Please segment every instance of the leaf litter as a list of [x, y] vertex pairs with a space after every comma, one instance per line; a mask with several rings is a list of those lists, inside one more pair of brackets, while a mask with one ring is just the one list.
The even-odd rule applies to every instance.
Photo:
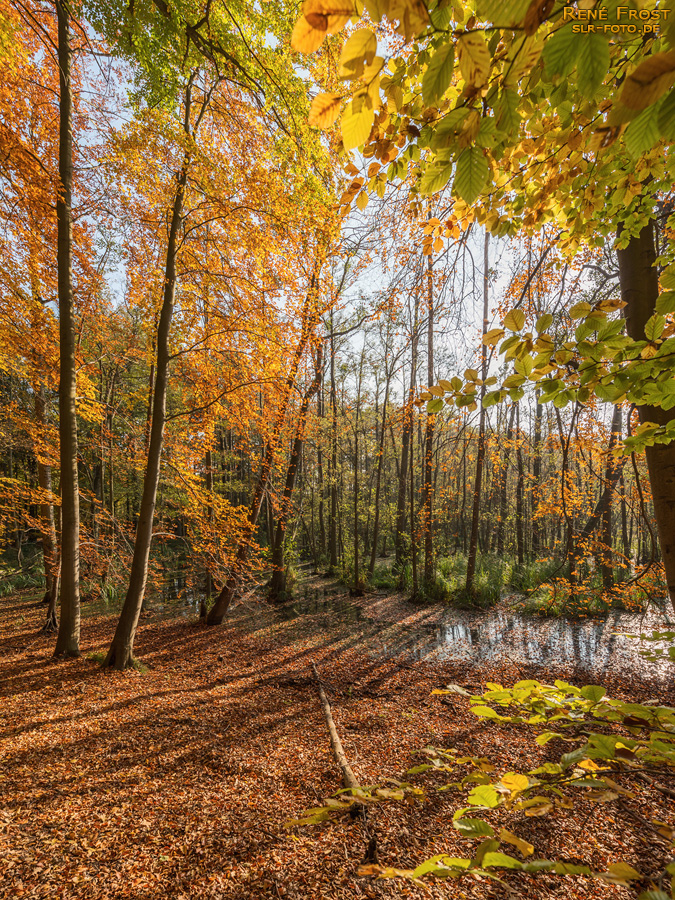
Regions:
[[[64, 663], [52, 659], [53, 639], [38, 634], [43, 611], [13, 597], [0, 608], [0, 898], [221, 898], [482, 897], [571, 898], [618, 898], [636, 896], [633, 890], [580, 877], [506, 875], [503, 884], [469, 879], [418, 884], [357, 876], [366, 848], [362, 822], [348, 817], [324, 825], [286, 828], [283, 823], [322, 803], [341, 787], [309, 667], [315, 661], [326, 687], [345, 751], [361, 785], [406, 777], [426, 745], [484, 756], [501, 771], [517, 771], [555, 757], [551, 748], [534, 745], [532, 733], [513, 724], [476, 720], [461, 693], [439, 698], [430, 692], [450, 682], [470, 691], [489, 682], [511, 683], [523, 677], [523, 667], [498, 659], [476, 664], [372, 657], [345, 632], [273, 628], [253, 610], [241, 610], [223, 628], [207, 629], [180, 616], [142, 619], [136, 648], [146, 672], [103, 672], [91, 654], [108, 645], [116, 617], [99, 612], [84, 619], [82, 658]], [[647, 783], [630, 806], [623, 798], [603, 804], [583, 804], [536, 818], [510, 813], [493, 822], [534, 847], [537, 855], [602, 868], [624, 861], [648, 875], [661, 870], [666, 843], [655, 836], [652, 820], [673, 824], [672, 801]], [[427, 801], [378, 803], [376, 824], [380, 864], [409, 869], [439, 852], [458, 857], [470, 854], [472, 845], [452, 827], [453, 812], [465, 802], [459, 793], [435, 791], [433, 780], [418, 776], [428, 791]], [[611, 672], [604, 683], [616, 696], [643, 701], [653, 696], [653, 686], [633, 673], [624, 679]], [[660, 688], [659, 702], [673, 704], [673, 691]], [[576, 675], [556, 670], [548, 678]]]

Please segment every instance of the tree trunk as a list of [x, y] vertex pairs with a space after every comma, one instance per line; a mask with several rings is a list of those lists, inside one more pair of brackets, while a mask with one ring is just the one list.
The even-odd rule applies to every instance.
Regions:
[[[480, 391], [480, 399], [479, 428], [471, 528], [467, 564], [467, 571], [465, 587], [467, 592], [472, 592], [476, 562], [483, 468], [485, 453], [485, 412], [482, 401], [485, 395], [485, 381], [487, 377], [487, 346], [482, 342], [481, 349], [481, 375], [482, 383]], [[484, 336], [488, 330], [489, 262], [488, 256], [489, 244], [489, 233], [486, 228], [484, 243], [483, 312], [482, 335]]]
[[511, 409], [507, 428], [506, 443], [503, 455], [503, 467], [500, 477], [499, 500], [499, 515], [497, 527], [497, 534], [496, 551], [499, 556], [503, 556], [505, 548], [505, 530], [507, 515], [507, 504], [508, 496], [507, 491], [508, 483], [509, 455], [511, 447], [515, 417], [516, 406], [514, 404]]
[[362, 586], [360, 574], [358, 526], [359, 522], [358, 512], [359, 500], [359, 448], [358, 437], [361, 402], [361, 394], [363, 367], [365, 355], [365, 344], [361, 356], [357, 389], [357, 395], [355, 412], [354, 447], [354, 468], [353, 491], [354, 526], [354, 573], [353, 594], [362, 594]]
[[[54, 509], [51, 499], [46, 499], [41, 505], [41, 530], [46, 589], [44, 599], [47, 604], [47, 619], [42, 629], [46, 632], [55, 631], [57, 627], [56, 609], [59, 579], [58, 572], [57, 545]], [[46, 409], [44, 388], [35, 388], [35, 404], [36, 422], [39, 428], [40, 439], [44, 442], [46, 429]], [[52, 494], [52, 483], [51, 466], [41, 461], [36, 453], [37, 465], [38, 483], [42, 491], [48, 494]]]
[[335, 351], [333, 329], [333, 318], [331, 313], [331, 336], [330, 340], [331, 350], [330, 375], [331, 379], [330, 392], [331, 414], [331, 427], [329, 467], [330, 479], [329, 553], [329, 561], [328, 574], [336, 573], [338, 562], [338, 500], [337, 477], [337, 403], [335, 373]]
[[537, 394], [534, 424], [534, 440], [532, 470], [532, 485], [530, 490], [532, 525], [532, 553], [537, 558], [542, 552], [543, 547], [542, 530], [542, 523], [537, 514], [538, 503], [541, 479], [541, 468], [542, 458], [541, 451], [542, 429], [542, 407]]
[[[170, 333], [176, 289], [176, 261], [190, 159], [187, 151], [177, 179], [177, 186], [173, 204], [167, 250], [163, 297], [156, 337], [157, 357], [149, 446], [128, 589], [118, 624], [104, 665], [122, 670], [134, 664], [133, 645], [146, 587], [155, 508], [160, 474], [163, 439], [166, 417], [166, 400], [168, 384], [170, 353]], [[186, 135], [190, 135], [191, 94], [192, 77], [186, 88], [184, 128]]]
[[[418, 339], [418, 298], [415, 294], [411, 341], [411, 373], [407, 404], [404, 413], [404, 420], [399, 475], [395, 543], [395, 566], [398, 571], [402, 572], [404, 560], [404, 539], [406, 520], [406, 486], [412, 466], [412, 451], [413, 405], [416, 383]], [[411, 536], [415, 528], [411, 520], [410, 530]]]
[[522, 433], [520, 428], [519, 407], [518, 403], [516, 416], [517, 430], [517, 447], [516, 451], [517, 463], [516, 508], [516, 539], [517, 559], [520, 566], [524, 565], [525, 558], [524, 535], [524, 470], [522, 452]]
[[286, 572], [284, 556], [284, 552], [286, 529], [291, 508], [291, 503], [304, 440], [306, 421], [310, 402], [320, 387], [322, 362], [320, 349], [316, 365], [316, 372], [314, 380], [304, 395], [300, 409], [296, 433], [289, 463], [279, 516], [277, 522], [272, 555], [272, 565], [273, 569], [269, 588], [269, 592], [272, 599], [279, 600], [283, 599], [286, 592]]
[[59, 402], [60, 474], [62, 511], [61, 535], [61, 612], [55, 654], [76, 657], [80, 655], [79, 528], [78, 446], [77, 439], [75, 335], [72, 280], [72, 111], [71, 50], [69, 42], [70, 15], [62, 0], [56, 0], [58, 24], [58, 53], [60, 94], [59, 117], [60, 128], [59, 145], [59, 166], [60, 186], [56, 203], [57, 221], [57, 252], [60, 363]]
[[[424, 538], [424, 580], [428, 585], [432, 582], [434, 575], [433, 540], [433, 455], [434, 433], [436, 415], [432, 413], [427, 413], [425, 437], [424, 477], [422, 499], [422, 518]], [[433, 339], [434, 317], [433, 270], [431, 254], [429, 255], [427, 269], [428, 309], [427, 334], [427, 386], [433, 385], [434, 377], [434, 343]]]
[[[658, 274], [655, 266], [656, 254], [653, 221], [649, 221], [642, 229], [638, 236], [630, 239], [627, 247], [618, 251], [621, 298], [626, 304], [624, 311], [628, 335], [635, 341], [645, 340], [645, 325], [655, 311], [658, 294]], [[675, 441], [668, 444], [658, 444], [646, 448], [647, 463], [653, 499], [654, 511], [670, 600], [675, 610]], [[663, 426], [675, 418], [675, 409], [664, 410], [659, 407], [642, 406], [638, 410], [641, 422], [650, 421]]]
[[370, 561], [369, 566], [369, 578], [373, 578], [376, 559], [379, 534], [380, 510], [381, 479], [384, 457], [386, 430], [385, 426], [387, 413], [391, 376], [390, 368], [386, 368], [386, 374], [385, 393], [383, 399], [380, 440], [378, 450], [378, 459], [376, 475], [375, 494], [375, 504], [373, 530], [373, 536]]

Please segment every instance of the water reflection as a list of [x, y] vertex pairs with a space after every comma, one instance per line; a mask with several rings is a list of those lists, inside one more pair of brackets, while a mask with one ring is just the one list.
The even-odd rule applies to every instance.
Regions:
[[665, 662], [661, 664], [648, 663], [639, 656], [640, 642], [625, 635], [664, 627], [663, 618], [655, 613], [644, 614], [612, 613], [605, 619], [578, 621], [532, 617], [501, 609], [484, 612], [443, 609], [441, 622], [408, 624], [382, 621], [369, 616], [362, 607], [346, 598], [322, 596], [316, 592], [276, 610], [277, 621], [313, 620], [313, 630], [308, 622], [304, 625], [311, 630], [333, 632], [348, 631], [369, 652], [381, 656], [446, 661], [509, 661], [520, 664], [572, 668], [598, 672], [629, 670], [646, 674], [672, 676], [672, 664]]

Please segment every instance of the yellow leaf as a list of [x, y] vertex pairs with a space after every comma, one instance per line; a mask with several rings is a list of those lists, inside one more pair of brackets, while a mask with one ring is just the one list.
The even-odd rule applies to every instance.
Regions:
[[361, 28], [354, 32], [349, 38], [345, 44], [340, 57], [338, 73], [341, 78], [353, 79], [361, 76], [364, 72], [366, 65], [370, 66], [375, 57], [377, 49], [377, 40], [375, 35], [369, 28]]
[[523, 311], [519, 309], [515, 309], [508, 312], [504, 320], [505, 327], [512, 331], [518, 331], [523, 327], [525, 320], [525, 315]]
[[363, 211], [366, 207], [368, 203], [368, 194], [366, 191], [362, 191], [358, 196], [356, 202], [358, 209]]
[[542, 816], [549, 812], [553, 808], [553, 804], [549, 802], [544, 802], [525, 809], [525, 815], [529, 817], [537, 817]]
[[326, 20], [326, 30], [328, 34], [336, 34], [344, 27], [355, 12], [355, 6], [353, 0], [305, 0], [303, 7], [303, 15], [311, 22], [311, 16], [324, 16]]
[[326, 26], [325, 17], [317, 17], [323, 21], [323, 27], [317, 27], [316, 23], [318, 19], [314, 16], [311, 22], [307, 20], [303, 15], [295, 23], [291, 38], [291, 45], [294, 50], [307, 54], [310, 54], [319, 48], [326, 34]]
[[308, 120], [310, 125], [324, 129], [328, 128], [333, 124], [339, 113], [342, 98], [338, 95], [333, 93], [320, 93], [312, 101], [310, 108]]
[[483, 337], [483, 342], [486, 346], [497, 345], [504, 335], [504, 329], [500, 328], [496, 328], [488, 331]]
[[421, 0], [387, 0], [387, 15], [390, 21], [398, 20], [397, 32], [404, 35], [406, 42], [421, 33], [429, 23], [429, 16], [425, 3]]
[[637, 111], [645, 109], [661, 97], [675, 83], [675, 49], [651, 55], [643, 60], [631, 74], [625, 80], [620, 97], [620, 101], [624, 106]]
[[459, 67], [462, 76], [468, 85], [479, 87], [483, 85], [487, 80], [490, 68], [491, 57], [483, 35], [477, 32], [463, 35], [458, 42]]
[[525, 775], [514, 773], [506, 773], [501, 780], [501, 784], [513, 793], [519, 792], [527, 788], [529, 784], [529, 779]]
[[370, 133], [374, 117], [374, 111], [372, 99], [368, 94], [363, 93], [356, 96], [348, 105], [342, 117], [341, 128], [344, 146], [346, 150], [354, 149], [362, 144], [367, 140]]
[[516, 847], [520, 851], [523, 856], [530, 856], [534, 851], [534, 846], [526, 841], [518, 837], [505, 829], [502, 829], [499, 835], [500, 840]]
[[628, 864], [623, 862], [619, 862], [613, 864], [608, 867], [608, 871], [600, 876], [604, 880], [616, 884], [625, 884], [632, 880], [642, 879], [642, 875], [638, 871]]

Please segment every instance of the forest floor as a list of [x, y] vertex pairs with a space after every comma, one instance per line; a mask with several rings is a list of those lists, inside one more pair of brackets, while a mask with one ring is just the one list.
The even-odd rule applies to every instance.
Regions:
[[[367, 845], [362, 822], [349, 820], [287, 829], [284, 824], [341, 788], [310, 667], [314, 660], [326, 685], [346, 753], [361, 784], [381, 783], [387, 777], [400, 778], [420, 759], [414, 752], [430, 744], [488, 757], [500, 771], [528, 769], [562, 751], [555, 741], [540, 749], [527, 729], [475, 719], [463, 698], [431, 696], [432, 689], [453, 680], [477, 692], [488, 680], [509, 684], [529, 673], [507, 660], [444, 662], [375, 655], [351, 638], [349, 624], [338, 632], [298, 627], [298, 618], [257, 618], [244, 602], [221, 628], [208, 629], [182, 614], [143, 617], [135, 647], [148, 671], [104, 672], [92, 655], [107, 648], [116, 616], [92, 609], [82, 620], [82, 658], [71, 661], [53, 660], [54, 637], [38, 634], [45, 612], [26, 596], [0, 599], [0, 898], [191, 898], [293, 898], [412, 897], [493, 898], [508, 896], [504, 886], [484, 881], [438, 882], [425, 886], [356, 876]], [[500, 811], [487, 816], [535, 845], [535, 856], [587, 863], [600, 870], [621, 859], [647, 874], [660, 872], [668, 855], [666, 843], [655, 840], [647, 819], [674, 822], [673, 801], [647, 788], [628, 806], [622, 801], [560, 809], [540, 819]], [[472, 845], [452, 828], [452, 813], [463, 804], [460, 794], [430, 790], [426, 803], [382, 802], [374, 813], [380, 864], [408, 868], [439, 852], [467, 856]], [[514, 896], [529, 898], [630, 898], [635, 892], [585, 877], [507, 875]], [[611, 694], [642, 700], [656, 693], [653, 683], [610, 671], [602, 681]], [[381, 617], [397, 618], [420, 614], [398, 597], [372, 599]], [[584, 684], [581, 674], [538, 669], [528, 674], [546, 680], [562, 676]], [[659, 687], [659, 701], [675, 705], [675, 690]]]

